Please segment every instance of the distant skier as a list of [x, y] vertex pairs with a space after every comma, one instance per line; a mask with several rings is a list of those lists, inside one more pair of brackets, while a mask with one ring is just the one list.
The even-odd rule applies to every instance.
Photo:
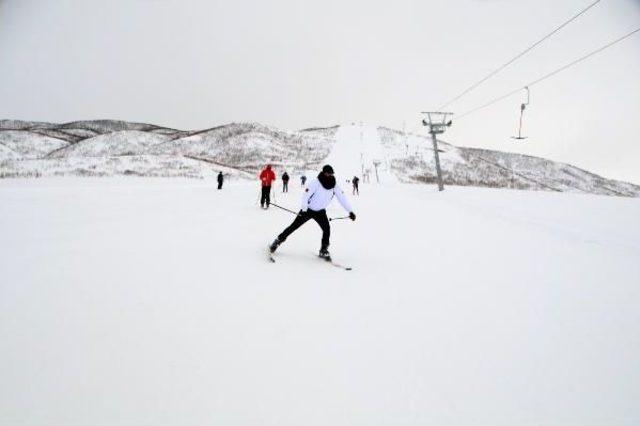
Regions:
[[218, 190], [222, 189], [224, 179], [223, 174], [221, 170], [217, 176], [218, 188], [217, 188]]
[[276, 180], [275, 173], [272, 171], [270, 163], [262, 171], [259, 176], [261, 181], [262, 186], [262, 190], [260, 203], [262, 208], [268, 208], [270, 204], [270, 198], [271, 186], [272, 182]]
[[279, 245], [285, 241], [289, 235], [309, 220], [312, 219], [321, 227], [322, 231], [321, 247], [318, 255], [330, 261], [330, 255], [328, 249], [330, 242], [330, 224], [326, 212], [326, 208], [330, 203], [335, 195], [342, 206], [349, 214], [350, 220], [355, 220], [356, 216], [342, 190], [336, 184], [333, 168], [329, 165], [325, 165], [317, 178], [311, 181], [302, 198], [301, 209], [294, 220], [273, 242], [269, 247], [271, 253], [275, 252]]
[[283, 193], [286, 192], [288, 192], [288, 183], [290, 178], [287, 172], [285, 171], [281, 178], [282, 178], [283, 186]]
[[302, 175], [300, 179], [301, 179], [301, 186], [303, 186], [304, 188], [307, 179], [305, 175]]
[[353, 191], [353, 195], [358, 195], [359, 197], [359, 186], [358, 188], [359, 182], [359, 178], [356, 176], [354, 176], [352, 180]]

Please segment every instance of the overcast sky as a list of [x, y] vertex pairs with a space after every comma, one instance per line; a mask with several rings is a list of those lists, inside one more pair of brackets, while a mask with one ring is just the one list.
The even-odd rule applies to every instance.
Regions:
[[[504, 63], [594, 1], [590, 0], [328, 0], [317, 1], [269, 0], [0, 0], [0, 118], [61, 122], [83, 119], [110, 118], [144, 122], [184, 129], [204, 128], [236, 121], [255, 121], [289, 130], [361, 121], [422, 132], [419, 112], [437, 108]], [[630, 38], [531, 88], [531, 103], [525, 114], [523, 132], [529, 139], [516, 142], [509, 137], [516, 134], [520, 102], [524, 101], [525, 91], [457, 121], [442, 138], [454, 144], [518, 152], [567, 162], [606, 176], [640, 183], [640, 32]], [[536, 79], [640, 27], [640, 0], [603, 0], [585, 14], [492, 79], [447, 108], [459, 115]]]

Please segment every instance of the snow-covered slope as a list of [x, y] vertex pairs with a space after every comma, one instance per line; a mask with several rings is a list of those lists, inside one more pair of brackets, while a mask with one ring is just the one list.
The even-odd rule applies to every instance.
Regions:
[[54, 138], [27, 131], [10, 130], [0, 131], [0, 144], [19, 154], [22, 159], [32, 159], [41, 158], [52, 152], [68, 145], [68, 142]]
[[57, 124], [48, 123], [42, 122], [34, 122], [30, 121], [16, 120], [0, 119], [0, 130], [24, 130], [43, 129], [56, 127], [60, 126]]
[[159, 155], [150, 156], [144, 155], [127, 155], [116, 157], [72, 157], [56, 159], [19, 160], [19, 174], [12, 174], [0, 171], [0, 177], [50, 177], [77, 176], [92, 177], [127, 176], [165, 177], [205, 178], [212, 176], [221, 171], [228, 177], [235, 179], [246, 179], [254, 176], [242, 171], [219, 164], [181, 156]]
[[[316, 426], [423, 425], [530, 426], [534, 425], [629, 426], [640, 424], [640, 332], [640, 199], [454, 186], [440, 193], [432, 186], [406, 184], [362, 185], [361, 196], [352, 200], [358, 221], [332, 221], [332, 255], [355, 269], [349, 272], [330, 267], [316, 257], [321, 235], [315, 223], [307, 223], [280, 247], [275, 265], [266, 262], [265, 247], [294, 217], [279, 209], [260, 210], [256, 182], [230, 184], [217, 192], [214, 181], [123, 179], [1, 180], [0, 190], [0, 425], [247, 425]], [[297, 207], [302, 191], [296, 183], [288, 194], [277, 193], [279, 205]], [[328, 215], [344, 214], [334, 202]]]
[[62, 129], [82, 129], [91, 130], [100, 134], [129, 130], [142, 131], [150, 131], [162, 128], [155, 125], [117, 120], [89, 120], [87, 121], [78, 121], [66, 123], [59, 126]]
[[237, 123], [211, 129], [189, 136], [174, 140], [156, 146], [149, 152], [158, 154], [171, 155], [184, 155], [211, 160], [237, 168], [255, 174], [268, 162], [278, 168], [285, 169], [296, 173], [311, 167], [317, 167], [330, 151], [333, 140], [317, 132], [287, 132], [254, 123]]
[[22, 156], [21, 155], [12, 149], [2, 144], [0, 144], [0, 163], [6, 160], [14, 160], [18, 159]]
[[133, 130], [126, 130], [108, 133], [86, 139], [79, 143], [58, 150], [49, 154], [49, 158], [91, 157], [105, 157], [114, 156], [137, 155], [146, 153], [152, 147], [170, 140], [168, 136], [146, 132]]
[[[67, 174], [105, 176], [121, 174], [124, 169], [129, 174], [143, 175], [153, 169], [153, 177], [163, 173], [167, 176], [187, 175], [194, 177], [207, 177], [211, 170], [236, 170], [230, 175], [252, 177], [267, 163], [273, 164], [279, 174], [286, 170], [295, 178], [302, 173], [312, 177], [324, 163], [332, 163], [341, 182], [345, 184], [356, 174], [363, 181], [390, 183], [395, 181], [433, 183], [436, 175], [431, 141], [424, 137], [382, 127], [358, 124], [306, 129], [295, 132], [284, 131], [256, 123], [234, 123], [203, 130], [185, 131], [147, 124], [108, 120], [81, 121], [58, 124], [1, 120], [0, 125], [0, 143], [11, 150], [3, 149], [0, 153], [0, 177], [42, 176]], [[439, 151], [445, 185], [464, 185], [592, 193], [611, 195], [640, 196], [640, 186], [607, 179], [569, 165], [538, 158], [503, 152], [457, 147], [440, 140]], [[197, 167], [185, 166], [185, 158], [202, 163]], [[166, 169], [168, 155], [175, 158], [168, 163], [179, 169]], [[135, 155], [135, 160], [125, 159]], [[57, 165], [52, 159], [60, 159]]]
[[376, 127], [363, 125], [346, 125], [340, 127], [336, 135], [336, 142], [334, 148], [326, 161], [333, 165], [339, 181], [349, 180], [354, 176], [368, 175], [372, 181], [386, 183], [398, 181], [396, 177], [389, 168], [389, 163]]
[[[562, 192], [580, 192], [607, 195], [640, 196], [640, 186], [624, 182], [604, 178], [571, 165], [552, 161], [541, 158], [512, 153], [470, 148], [456, 147], [440, 140], [438, 146], [444, 185], [463, 185], [543, 190]], [[401, 181], [436, 183], [436, 173], [432, 142], [427, 137], [403, 133], [396, 130], [380, 127], [378, 130], [391, 168]]]

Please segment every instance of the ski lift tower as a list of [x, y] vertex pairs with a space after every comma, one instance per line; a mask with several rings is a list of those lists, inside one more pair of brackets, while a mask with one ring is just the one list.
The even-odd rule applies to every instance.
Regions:
[[379, 183], [380, 183], [379, 179], [378, 170], [378, 166], [382, 163], [378, 160], [373, 160], [373, 163], [375, 168], [376, 178], [376, 182]]
[[429, 132], [432, 138], [435, 162], [438, 181], [438, 185], [439, 191], [443, 191], [444, 189], [438, 151], [436, 135], [444, 133], [447, 128], [451, 126], [452, 122], [451, 120], [446, 120], [454, 113], [444, 112], [421, 112], [427, 116], [422, 120], [422, 124], [429, 127]]

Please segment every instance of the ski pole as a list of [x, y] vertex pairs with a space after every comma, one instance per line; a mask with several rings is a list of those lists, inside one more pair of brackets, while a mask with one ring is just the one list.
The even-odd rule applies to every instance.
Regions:
[[[296, 215], [298, 215], [298, 213], [291, 210], [278, 205], [279, 204], [271, 203], [271, 205], [286, 211]], [[329, 221], [337, 220], [350, 219], [350, 217], [349, 216], [345, 216], [343, 217], [329, 218]]]
[[271, 205], [296, 215], [298, 215], [298, 213], [291, 210], [278, 205], [279, 204], [271, 203]]

